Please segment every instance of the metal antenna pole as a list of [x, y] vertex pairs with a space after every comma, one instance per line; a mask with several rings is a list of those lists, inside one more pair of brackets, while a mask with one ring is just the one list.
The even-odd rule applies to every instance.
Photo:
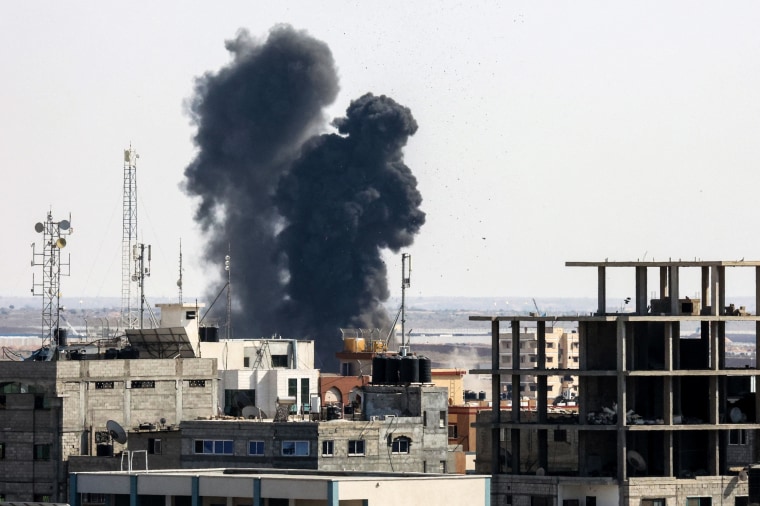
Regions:
[[[402, 340], [401, 351], [402, 357], [406, 355], [408, 350], [407, 349], [405, 334], [405, 289], [410, 286], [411, 262], [411, 255], [403, 252], [402, 257], [402, 283], [401, 290], [402, 288], [401, 311], [401, 328]], [[408, 263], [408, 271], [407, 268], [407, 261]]]
[[[225, 258], [225, 269], [227, 272], [228, 279], [227, 284], [227, 316], [226, 327], [226, 339], [230, 339], [232, 334], [231, 329], [231, 281], [230, 258], [229, 254]], [[229, 252], [229, 246], [227, 251]]]

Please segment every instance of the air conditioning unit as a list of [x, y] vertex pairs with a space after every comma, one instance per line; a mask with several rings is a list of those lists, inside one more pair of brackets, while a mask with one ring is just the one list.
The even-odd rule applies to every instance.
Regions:
[[396, 418], [396, 415], [385, 415], [384, 419], [387, 420], [391, 421]]
[[379, 417], [377, 416], [371, 416], [370, 419], [372, 422], [375, 422], [379, 420]]

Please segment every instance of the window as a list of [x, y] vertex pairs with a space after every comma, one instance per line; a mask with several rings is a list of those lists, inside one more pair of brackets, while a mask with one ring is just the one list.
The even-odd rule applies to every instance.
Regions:
[[289, 378], [288, 381], [288, 396], [291, 397], [296, 397], [297, 393], [297, 378]]
[[287, 355], [272, 355], [271, 358], [271, 363], [272, 368], [283, 367], [288, 367], [288, 359]]
[[186, 316], [184, 317], [188, 320], [191, 320], [196, 318], [196, 311], [192, 310], [188, 310], [190, 311], [186, 311]]
[[282, 456], [309, 456], [309, 441], [302, 441], [286, 440], [282, 442]]
[[203, 388], [207, 385], [205, 380], [199, 380], [195, 379], [197, 380], [189, 380], [189, 387], [196, 387]]
[[260, 456], [264, 455], [264, 441], [248, 441], [248, 455], [256, 456]]
[[733, 429], [729, 431], [729, 445], [747, 445], [747, 432], [743, 429]]
[[50, 409], [50, 399], [43, 394], [34, 394], [34, 409], [37, 410]]
[[4, 395], [0, 395], [0, 409], [5, 409], [6, 407], [6, 401], [7, 403], [6, 396]]
[[448, 427], [448, 438], [451, 439], [456, 439], [458, 436], [458, 429], [456, 424], [449, 424]]
[[102, 381], [100, 382], [95, 382], [95, 388], [98, 389], [114, 389], [114, 382], [112, 381]]
[[535, 385], [530, 385], [529, 388], [531, 392], [533, 392], [537, 391], [537, 386]]
[[232, 455], [233, 455], [233, 440], [195, 440], [195, 453], [198, 454]]
[[135, 389], [142, 388], [155, 388], [155, 381], [151, 380], [135, 380], [131, 381], [131, 388]]
[[553, 361], [553, 357], [549, 356], [550, 357], [546, 357], [546, 362], [548, 363], [552, 363]]
[[712, 506], [712, 499], [709, 497], [693, 497], [691, 498], [687, 498], [686, 505], [689, 506]]
[[244, 357], [244, 368], [246, 368], [250, 367], [250, 357]]
[[642, 499], [641, 502], [641, 506], [665, 506], [666, 504], [665, 499], [663, 498], [658, 498], [654, 499]]
[[349, 440], [348, 445], [348, 456], [363, 456], [365, 453], [365, 440]]
[[4, 459], [5, 457], [5, 444], [4, 442], [0, 442], [0, 460]]
[[148, 454], [153, 454], [158, 455], [162, 454], [162, 440], [159, 438], [148, 438], [148, 448], [147, 450]]
[[323, 441], [322, 442], [322, 455], [325, 456], [334, 456], [334, 441], [332, 440], [325, 440]]
[[447, 411], [443, 410], [439, 412], [439, 428], [444, 428], [447, 426], [446, 421]]
[[50, 460], [50, 444], [34, 444], [34, 460]]
[[401, 437], [395, 438], [392, 442], [392, 448], [391, 452], [394, 454], [409, 454], [410, 443], [411, 441], [408, 437], [402, 436]]
[[301, 378], [301, 392], [300, 399], [301, 407], [302, 405], [306, 411], [310, 405], [309, 388], [309, 378]]
[[553, 349], [555, 346], [553, 342], [547, 342], [546, 345], [547, 349]]

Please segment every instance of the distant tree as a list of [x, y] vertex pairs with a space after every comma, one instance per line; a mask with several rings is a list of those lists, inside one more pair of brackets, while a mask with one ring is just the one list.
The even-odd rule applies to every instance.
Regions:
[[9, 307], [11, 310], [15, 309], [15, 306], [13, 305], [9, 305]]

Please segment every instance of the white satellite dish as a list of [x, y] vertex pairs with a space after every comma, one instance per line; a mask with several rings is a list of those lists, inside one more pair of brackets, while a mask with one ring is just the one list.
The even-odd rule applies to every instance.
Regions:
[[738, 480], [744, 482], [746, 482], [748, 479], [748, 471], [745, 469], [743, 469], [738, 475]]
[[127, 435], [126, 433], [119, 423], [113, 420], [108, 420], [106, 424], [107, 431], [112, 439], [121, 444], [126, 443], [127, 439]]
[[646, 471], [647, 467], [646, 461], [644, 459], [639, 453], [633, 450], [629, 450], [627, 453], [627, 461], [630, 466], [637, 471]]

